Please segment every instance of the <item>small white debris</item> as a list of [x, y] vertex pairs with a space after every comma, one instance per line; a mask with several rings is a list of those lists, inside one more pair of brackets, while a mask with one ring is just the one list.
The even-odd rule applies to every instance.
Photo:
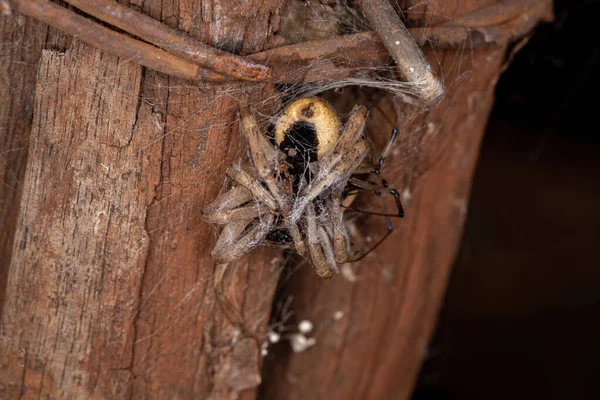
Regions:
[[462, 217], [466, 216], [468, 207], [468, 203], [467, 200], [459, 198], [454, 198], [452, 202], [454, 206], [458, 209]]
[[389, 282], [392, 281], [393, 277], [394, 277], [393, 274], [392, 270], [391, 270], [387, 268], [383, 268], [382, 270], [381, 268], [381, 275], [383, 279]]
[[352, 283], [357, 281], [357, 277], [350, 263], [345, 263], [340, 266], [340, 271], [343, 278]]
[[370, 236], [366, 236], [366, 237], [365, 239], [367, 243], [371, 243], [372, 241], [372, 237]]
[[261, 349], [261, 356], [264, 357], [268, 354], [268, 342], [264, 342]]
[[333, 314], [333, 318], [336, 322], [337, 321], [341, 320], [344, 316], [344, 312], [342, 310], [338, 310]]
[[238, 340], [241, 334], [241, 330], [238, 328], [234, 328], [232, 331], [232, 338], [231, 340], [233, 344], [237, 343]]
[[410, 190], [408, 187], [404, 189], [401, 194], [401, 199], [403, 203], [408, 203], [412, 199], [412, 195]]
[[316, 344], [316, 338], [308, 338], [301, 334], [291, 334], [289, 340], [290, 338], [290, 343], [293, 351], [297, 353], [302, 352], [306, 350]]
[[269, 331], [267, 335], [269, 343], [276, 343], [280, 341], [281, 336], [279, 333], [271, 331]]
[[431, 121], [426, 124], [426, 134], [429, 135], [434, 134], [435, 132], [438, 128], [438, 124], [436, 124], [436, 123]]
[[298, 328], [300, 332], [300, 333], [305, 334], [310, 333], [313, 329], [313, 325], [311, 321], [307, 320], [303, 320], [298, 324]]
[[396, 42], [395, 40], [395, 44], [398, 45], [400, 44], [400, 41], [397, 40]]
[[414, 72], [414, 68], [412, 67], [409, 68], [409, 69], [411, 73]]

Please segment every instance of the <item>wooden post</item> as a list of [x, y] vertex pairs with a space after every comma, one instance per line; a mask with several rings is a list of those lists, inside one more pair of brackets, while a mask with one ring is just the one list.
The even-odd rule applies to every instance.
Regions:
[[[21, 16], [3, 17], [2, 42], [27, 50], [26, 74], [18, 72], [18, 51], [14, 52], [13, 64], [3, 64], [8, 73], [4, 92], [13, 102], [2, 102], [3, 133], [12, 147], [25, 146], [30, 133], [26, 173], [22, 173], [25, 154], [6, 169], [5, 179], [17, 174], [2, 208], [3, 223], [2, 258], [8, 271], [0, 337], [0, 398], [103, 398], [228, 398], [260, 384], [259, 350], [254, 340], [244, 336], [223, 317], [212, 290], [213, 268], [209, 255], [213, 242], [213, 229], [200, 221], [200, 210], [221, 191], [225, 168], [242, 153], [237, 126], [237, 99], [247, 96], [257, 101], [270, 96], [271, 86], [252, 86], [253, 93], [241, 86], [195, 86], [176, 78], [168, 77], [111, 56], [76, 40], [47, 51], [35, 22]], [[247, 53], [260, 51], [269, 33], [270, 15], [276, 12], [279, 1], [265, 1], [258, 7], [233, 1], [183, 2], [173, 9], [156, 0], [144, 2], [142, 11], [207, 43]], [[234, 265], [232, 278], [227, 281], [228, 297], [243, 309], [249, 328], [264, 335], [278, 273], [269, 263], [272, 257], [260, 251]], [[19, 109], [14, 103], [23, 97], [28, 104]], [[30, 113], [21, 115], [23, 107]]]
[[[239, 99], [262, 105], [266, 115], [278, 108], [275, 89], [269, 84], [194, 85], [109, 55], [25, 17], [0, 17], [0, 40], [13, 46], [1, 59], [0, 102], [0, 298], [0, 398], [186, 398], [217, 399], [254, 398], [262, 379], [264, 398], [408, 398], [431, 335], [466, 212], [470, 182], [505, 48], [498, 46], [472, 53], [467, 46], [457, 51], [429, 53], [431, 63], [445, 77], [448, 92], [443, 103], [408, 126], [402, 121], [397, 155], [387, 160], [385, 172], [391, 185], [402, 190], [406, 214], [390, 238], [360, 264], [345, 266], [345, 275], [330, 281], [319, 280], [308, 267], [300, 269], [282, 289], [295, 297], [291, 305], [298, 318], [313, 321], [317, 344], [305, 353], [291, 353], [285, 345], [269, 350], [261, 379], [260, 347], [253, 337], [264, 338], [283, 255], [275, 249], [261, 249], [233, 264], [224, 281], [228, 299], [242, 311], [248, 333], [231, 324], [220, 309], [213, 288], [213, 266], [209, 256], [214, 240], [213, 229], [200, 220], [200, 210], [221, 191], [226, 167], [246, 152], [238, 131], [237, 111]], [[278, 16], [280, 1], [240, 2], [235, 0], [167, 2], [148, 0], [129, 3], [152, 18], [187, 32], [202, 42], [243, 54], [261, 51]], [[422, 8], [413, 0], [404, 2], [417, 15], [461, 16], [482, 6], [481, 0], [429, 1]], [[372, 111], [368, 126], [376, 142], [385, 141], [389, 127]], [[407, 115], [411, 111], [384, 98], [378, 105], [387, 114]], [[362, 233], [381, 229], [380, 221], [359, 228]], [[359, 100], [345, 96], [340, 109]]]
[[[357, 264], [348, 264], [346, 276], [326, 282], [315, 280], [308, 269], [300, 269], [287, 283], [281, 294], [281, 302], [292, 295], [290, 310], [297, 320], [310, 320], [315, 327], [316, 346], [304, 352], [293, 353], [285, 343], [275, 347], [266, 362], [262, 399], [329, 399], [409, 399], [422, 362], [425, 358], [461, 234], [468, 203], [471, 181], [488, 115], [492, 105], [495, 87], [506, 53], [505, 46], [491, 46], [487, 49], [474, 52], [466, 45], [458, 50], [425, 52], [430, 62], [446, 82], [446, 95], [441, 104], [423, 115], [410, 126], [403, 125], [405, 116], [411, 114], [405, 105], [397, 109], [398, 126], [404, 130], [398, 140], [399, 153], [387, 160], [383, 173], [391, 186], [401, 190], [406, 215], [403, 220], [394, 221], [395, 231], [376, 251]], [[457, 1], [407, 1], [403, 8], [412, 10], [407, 17], [418, 25], [435, 24], [438, 18], [459, 17], [493, 2]], [[381, 139], [390, 128], [380, 112], [372, 111], [367, 126], [373, 137]], [[387, 115], [394, 115], [394, 106], [386, 97], [378, 105]], [[361, 228], [367, 232], [385, 232], [385, 224], [381, 223]]]

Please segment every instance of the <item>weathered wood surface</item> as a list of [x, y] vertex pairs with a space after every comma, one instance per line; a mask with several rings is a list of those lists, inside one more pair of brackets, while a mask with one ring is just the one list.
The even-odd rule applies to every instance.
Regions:
[[[10, 100], [26, 96], [35, 113], [22, 117], [10, 107], [2, 116], [13, 125], [22, 121], [23, 128], [9, 126], [4, 132], [11, 148], [27, 146], [27, 133], [31, 130], [27, 171], [23, 176], [24, 157], [8, 167], [8, 173], [19, 175], [3, 211], [15, 229], [3, 238], [3, 253], [10, 261], [0, 339], [0, 398], [229, 398], [260, 383], [257, 345], [227, 323], [216, 303], [212, 287], [213, 268], [209, 255], [213, 240], [212, 229], [200, 221], [200, 209], [221, 190], [225, 167], [241, 153], [236, 121], [237, 98], [249, 94], [240, 87], [197, 87], [117, 59], [76, 41], [64, 46], [64, 52], [45, 48], [44, 37], [20, 29], [3, 17], [5, 29], [2, 42], [38, 50], [28, 59], [30, 71], [16, 91], [9, 91]], [[187, 31], [205, 42], [244, 52], [259, 52], [269, 32], [270, 14], [275, 12], [278, 1], [261, 2], [261, 8], [237, 2], [190, 1], [164, 4], [160, 1], [144, 1], [142, 11], [170, 25]], [[234, 303], [241, 305], [250, 330], [265, 332], [277, 275], [265, 250], [237, 263], [227, 285]], [[255, 97], [269, 96], [269, 88], [253, 87]], [[23, 24], [36, 24], [24, 17], [16, 17]], [[12, 255], [4, 241], [13, 243]]]
[[[212, 288], [213, 268], [209, 255], [214, 239], [212, 229], [200, 221], [200, 210], [220, 192], [226, 167], [244, 152], [236, 117], [238, 100], [246, 96], [255, 104], [273, 96], [271, 86], [195, 86], [112, 57], [23, 17], [2, 18], [1, 42], [15, 47], [3, 51], [1, 87], [9, 101], [0, 103], [0, 178], [4, 179], [0, 189], [0, 302], [4, 296], [0, 338], [0, 398], [254, 398], [260, 380], [259, 349], [254, 341], [228, 322], [218, 306]], [[351, 265], [358, 280], [320, 281], [305, 264], [288, 282], [283, 291], [295, 295], [292, 306], [298, 318], [312, 320], [316, 328], [317, 345], [302, 354], [291, 354], [283, 347], [271, 349], [263, 376], [265, 398], [407, 398], [430, 338], [465, 215], [470, 181], [505, 48], [494, 48], [473, 54], [468, 47], [456, 52], [429, 54], [434, 68], [440, 63], [449, 86], [446, 101], [407, 128], [398, 142], [399, 154], [389, 160], [384, 172], [393, 185], [403, 191], [407, 217], [396, 224], [396, 233], [360, 265]], [[269, 35], [281, 2], [173, 1], [130, 1], [130, 5], [209, 44], [244, 53], [259, 52]], [[279, 251], [260, 250], [234, 264], [226, 278], [227, 297], [243, 309], [246, 328], [259, 337], [264, 337], [282, 259]], [[408, 19], [456, 17], [493, 1], [429, 1], [425, 7], [413, 7]], [[373, 112], [368, 126], [377, 144], [386, 139], [389, 128]], [[360, 227], [360, 232], [382, 231], [381, 221]], [[392, 116], [394, 111], [388, 98], [379, 106]], [[346, 96], [339, 108], [345, 109], [357, 100]], [[345, 312], [341, 321], [331, 320], [335, 311]], [[263, 103], [267, 115], [278, 105]]]
[[16, 16], [12, 18], [0, 17], [0, 165], [0, 304], [3, 303], [6, 282], [12, 250], [14, 235], [22, 191], [22, 182], [25, 171], [32, 116], [38, 62], [42, 49], [47, 46], [62, 47], [62, 35], [42, 24], [22, 16]]
[[[284, 344], [278, 345], [266, 360], [261, 398], [270, 399], [328, 399], [406, 399], [410, 397], [416, 376], [425, 357], [461, 233], [467, 207], [471, 180], [488, 115], [493, 101], [495, 83], [499, 75], [506, 49], [499, 47], [473, 53], [467, 46], [457, 51], [430, 52], [426, 55], [447, 83], [447, 94], [442, 103], [413, 122], [398, 140], [399, 153], [387, 160], [383, 172], [391, 185], [402, 191], [406, 217], [400, 221], [394, 221], [395, 231], [378, 249], [361, 262], [353, 265], [350, 279], [338, 278], [328, 282], [316, 281], [308, 269], [301, 269], [288, 281], [281, 294], [281, 301], [293, 295], [290, 309], [295, 315], [295, 320], [310, 320], [315, 326], [316, 346], [304, 352], [294, 353]], [[412, 10], [408, 19], [427, 19], [428, 23], [435, 23], [438, 18], [458, 17], [494, 1], [416, 2], [404, 5]], [[379, 112], [372, 112], [367, 125], [372, 137], [384, 140], [382, 132], [389, 132], [389, 126]], [[394, 108], [387, 98], [378, 105], [387, 115], [394, 115]], [[366, 232], [386, 232], [382, 222], [361, 229]], [[399, 108], [397, 116], [400, 127], [409, 113], [405, 107]], [[333, 316], [337, 313], [344, 316], [339, 320]]]

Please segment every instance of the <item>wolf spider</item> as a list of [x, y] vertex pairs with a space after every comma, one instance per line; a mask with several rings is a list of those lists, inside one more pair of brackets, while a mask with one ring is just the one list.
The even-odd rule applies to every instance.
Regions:
[[[378, 163], [364, 162], [371, 149], [369, 142], [362, 136], [367, 110], [364, 106], [355, 106], [341, 132], [339, 118], [331, 106], [322, 99], [307, 97], [295, 101], [286, 108], [275, 126], [275, 145], [262, 134], [255, 119], [247, 106], [240, 107], [241, 129], [250, 144], [251, 164], [230, 166], [225, 174], [236, 184], [220, 195], [203, 211], [203, 218], [207, 223], [223, 226], [211, 255], [216, 264], [226, 264], [244, 255], [264, 241], [295, 249], [298, 254], [310, 259], [317, 275], [322, 278], [330, 278], [338, 272], [337, 264], [350, 261], [350, 241], [344, 222], [344, 210], [355, 192], [361, 190], [373, 191], [379, 196], [380, 192], [388, 192], [395, 197], [398, 214], [371, 213], [386, 216], [389, 231], [371, 250], [381, 243], [393, 230], [388, 216], [403, 217], [403, 212], [397, 191], [388, 187], [379, 172], [396, 136], [396, 128]], [[370, 173], [379, 176], [380, 185], [364, 180]]]

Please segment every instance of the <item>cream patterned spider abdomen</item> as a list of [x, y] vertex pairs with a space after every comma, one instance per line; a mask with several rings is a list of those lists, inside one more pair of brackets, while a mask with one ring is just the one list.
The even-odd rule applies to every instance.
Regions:
[[340, 121], [332, 107], [321, 98], [307, 97], [295, 101], [284, 110], [275, 127], [275, 143], [271, 143], [260, 131], [257, 123], [247, 105], [240, 108], [241, 130], [249, 143], [251, 163], [228, 167], [227, 176], [234, 182], [231, 188], [217, 197], [203, 212], [204, 221], [222, 227], [211, 255], [216, 264], [226, 264], [244, 255], [263, 242], [277, 243], [290, 248], [310, 260], [318, 276], [328, 279], [338, 272], [337, 264], [348, 261], [350, 251], [348, 234], [345, 227], [342, 203], [349, 185], [363, 190], [386, 191], [395, 195], [399, 216], [403, 214], [396, 190], [388, 188], [384, 180], [378, 185], [359, 179], [358, 174], [378, 173], [383, 159], [391, 146], [390, 141], [378, 165], [364, 162], [370, 151], [369, 142], [362, 136], [367, 110], [362, 106], [355, 106], [344, 127], [340, 130]]

